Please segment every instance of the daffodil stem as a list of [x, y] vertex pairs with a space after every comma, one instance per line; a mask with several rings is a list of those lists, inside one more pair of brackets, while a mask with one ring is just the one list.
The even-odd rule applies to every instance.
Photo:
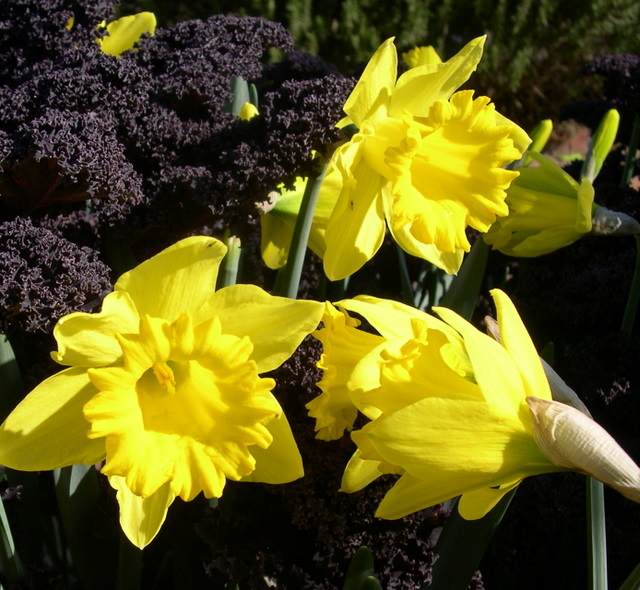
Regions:
[[629, 141], [627, 154], [623, 171], [620, 183], [621, 188], [627, 187], [633, 175], [636, 159], [636, 154], [640, 140], [640, 114], [636, 113], [634, 116], [631, 134]]
[[469, 321], [472, 317], [478, 295], [483, 281], [488, 258], [489, 248], [482, 238], [477, 238], [470, 251], [466, 257], [457, 276], [453, 280], [439, 305], [452, 309]]
[[142, 578], [142, 561], [143, 551], [134, 546], [121, 532], [118, 556], [118, 567], [116, 585], [116, 590], [140, 590]]
[[409, 272], [405, 253], [397, 243], [396, 245], [396, 250], [398, 258], [401, 283], [401, 287], [402, 297], [405, 303], [409, 305], [415, 305], [415, 300], [414, 293]]
[[236, 236], [231, 235], [226, 237], [225, 242], [227, 249], [227, 254], [223, 260], [222, 269], [219, 280], [219, 286], [220, 288], [236, 284], [241, 256], [242, 252], [240, 239]]
[[588, 589], [593, 590], [607, 590], [607, 555], [604, 498], [604, 489], [602, 483], [590, 477], [586, 477], [587, 495], [587, 520], [588, 534], [587, 538], [588, 546], [589, 567], [588, 576], [589, 580]]
[[273, 294], [293, 298], [297, 297], [313, 216], [324, 174], [322, 173], [316, 176], [309, 176], [303, 196], [299, 213], [295, 225], [286, 265], [278, 272]]
[[635, 263], [633, 275], [630, 287], [628, 293], [627, 300], [621, 325], [621, 332], [628, 341], [631, 337], [635, 322], [638, 306], [640, 299], [640, 236], [635, 234], [636, 252]]
[[491, 539], [506, 512], [517, 489], [516, 487], [504, 496], [492, 510], [482, 518], [477, 520], [464, 520], [458, 511], [458, 501], [456, 501], [450, 517], [445, 524], [436, 547], [439, 556], [433, 568], [431, 586], [424, 585], [421, 590], [466, 590], [473, 575], [477, 569]]
[[7, 582], [12, 585], [18, 585], [21, 581], [23, 577], [23, 571], [20, 559], [16, 551], [14, 542], [2, 499], [0, 497], [0, 570], [3, 572]]

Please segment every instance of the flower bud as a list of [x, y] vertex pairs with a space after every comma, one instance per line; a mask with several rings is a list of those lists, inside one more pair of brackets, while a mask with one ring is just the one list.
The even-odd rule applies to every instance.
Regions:
[[588, 474], [615, 489], [629, 499], [640, 503], [640, 468], [606, 431], [593, 420], [575, 408], [556, 401], [550, 401], [528, 396], [526, 400], [534, 419], [533, 436], [538, 446], [549, 459], [556, 465]]

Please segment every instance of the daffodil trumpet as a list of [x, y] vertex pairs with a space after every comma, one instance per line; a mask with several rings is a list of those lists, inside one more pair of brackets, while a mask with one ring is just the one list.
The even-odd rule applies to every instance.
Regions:
[[[319, 366], [324, 374], [318, 385], [323, 393], [307, 405], [310, 415], [316, 419], [317, 438], [332, 439], [351, 429], [358, 411], [370, 421], [350, 435], [358, 447], [345, 469], [341, 490], [356, 493], [385, 472], [401, 476], [378, 505], [377, 517], [394, 519], [460, 495], [459, 510], [463, 518], [473, 520], [483, 517], [526, 476], [570, 470], [592, 475], [634, 501], [640, 501], [640, 469], [607, 432], [581, 411], [552, 399], [550, 386], [532, 341], [508, 296], [496, 289], [491, 292], [497, 308], [500, 341], [493, 340], [448, 308], [435, 308], [440, 319], [395, 302], [368, 297], [348, 299], [326, 308], [322, 328], [315, 336], [324, 344]], [[361, 331], [351, 313], [364, 317], [378, 334]]]
[[0, 426], [0, 464], [19, 470], [46, 470], [73, 464], [98, 464], [117, 492], [122, 530], [133, 544], [141, 548], [149, 544], [159, 530], [175, 497], [190, 501], [202, 492], [208, 499], [221, 497], [227, 479], [282, 484], [303, 476], [301, 458], [283, 410], [271, 392], [276, 382], [260, 375], [276, 368], [291, 355], [303, 338], [317, 326], [324, 308], [320, 303], [273, 297], [254, 285], [233, 285], [214, 292], [220, 262], [227, 251], [222, 241], [197, 235], [180, 241], [121, 276], [97, 313], [75, 312], [61, 318], [53, 330], [58, 347], [51, 357], [65, 368], [36, 386]]

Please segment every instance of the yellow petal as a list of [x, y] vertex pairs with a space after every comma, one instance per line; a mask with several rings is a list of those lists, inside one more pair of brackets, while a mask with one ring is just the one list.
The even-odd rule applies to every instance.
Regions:
[[380, 461], [363, 459], [358, 448], [348, 462], [343, 475], [339, 492], [353, 493], [361, 490], [383, 474], [379, 469]]
[[108, 294], [103, 301], [100, 313], [75, 312], [62, 317], [55, 326], [53, 333], [58, 345], [58, 351], [52, 353], [53, 360], [64, 365], [86, 367], [99, 367], [114, 363], [121, 357], [122, 353], [120, 345], [115, 337], [115, 333], [137, 333], [139, 324], [139, 318], [135, 306], [127, 293], [117, 291]]
[[175, 320], [183, 313], [194, 314], [210, 299], [214, 291], [219, 265], [227, 250], [223, 243], [213, 238], [198, 236], [194, 236], [182, 240], [142, 263], [119, 278], [114, 287], [115, 291], [126, 291], [133, 301], [139, 313], [165, 319], [170, 322]]
[[461, 496], [458, 506], [458, 510], [461, 516], [467, 520], [476, 520], [484, 517], [489, 511], [493, 509], [502, 498], [510, 491], [519, 485], [522, 479], [517, 479], [511, 483], [507, 483], [494, 487], [484, 487], [474, 491], [466, 492]]
[[124, 477], [112, 476], [108, 479], [112, 487], [117, 490], [117, 499], [120, 511], [119, 519], [122, 530], [131, 543], [140, 549], [144, 548], [154, 539], [166, 518], [168, 509], [175, 498], [169, 483], [165, 484], [152, 495], [146, 498], [135, 495], [127, 486]]
[[97, 392], [90, 382], [86, 370], [82, 368], [70, 368], [53, 375], [38, 385], [12, 412], [0, 428], [0, 464], [16, 469], [26, 471], [48, 470], [73, 464], [87, 464], [96, 463], [105, 456], [104, 440], [90, 440], [87, 435], [90, 426], [83, 416], [82, 408]]
[[242, 481], [276, 484], [287, 483], [303, 477], [304, 471], [301, 456], [284, 412], [278, 417], [265, 425], [273, 437], [273, 441], [269, 447], [265, 449], [255, 446], [251, 448], [251, 452], [256, 461], [255, 470], [247, 476], [243, 477]]
[[274, 270], [283, 267], [286, 263], [295, 225], [295, 217], [277, 214], [274, 210], [266, 214], [260, 216], [261, 227], [261, 250], [262, 258], [267, 267]]
[[[385, 495], [377, 508], [375, 515], [379, 518], [395, 520], [410, 514], [435, 505], [455, 496], [455, 492], [463, 483], [456, 485], [452, 481], [448, 481], [450, 488], [442, 488], [442, 493], [438, 492], [437, 481], [424, 481], [405, 473]], [[456, 477], [455, 471], [451, 476]]]
[[313, 301], [294, 300], [282, 297], [272, 296], [257, 286], [251, 285], [233, 285], [216, 292], [210, 299], [209, 303], [201, 311], [199, 321], [214, 316], [218, 317], [221, 325], [222, 332], [240, 337], [247, 336], [253, 345], [253, 352], [251, 357], [257, 364], [259, 374], [276, 368], [292, 354], [304, 338], [316, 328], [323, 314], [324, 304]]
[[432, 105], [438, 100], [448, 99], [470, 76], [476, 68], [482, 56], [483, 48], [486, 37], [482, 36], [472, 40], [466, 45], [454, 56], [442, 64], [434, 72], [431, 64], [411, 68], [400, 77], [392, 94], [389, 111], [392, 116], [399, 116], [406, 112], [419, 117], [427, 116]]
[[97, 39], [103, 53], [114, 56], [118, 56], [124, 52], [132, 49], [139, 40], [143, 34], [147, 34], [154, 35], [156, 27], [156, 16], [151, 12], [141, 12], [134, 15], [125, 16], [111, 22], [107, 26], [107, 34], [104, 38]]
[[490, 486], [497, 482], [510, 481], [524, 473], [538, 473], [556, 470], [541, 451], [530, 433], [526, 430], [517, 414], [508, 415], [482, 401], [474, 401], [428, 397], [375, 420], [352, 434], [352, 438], [363, 451], [363, 458], [381, 460], [400, 467], [412, 476], [432, 483], [434, 495], [444, 489], [451, 495], [439, 496], [433, 503], [484, 485]]
[[527, 395], [551, 400], [551, 394], [546, 376], [534, 345], [514, 305], [505, 293], [497, 288], [491, 291], [497, 311], [501, 342], [514, 363], [519, 370]]
[[483, 393], [487, 402], [492, 407], [500, 410], [506, 414], [516, 413], [526, 398], [526, 391], [521, 377], [511, 357], [503, 347], [490, 337], [481, 332], [453, 311], [446, 308], [434, 308], [434, 312], [460, 333], [464, 339], [468, 355], [472, 364], [475, 378]]
[[[334, 154], [331, 166], [336, 166], [340, 172], [339, 176], [330, 169], [326, 182], [337, 182], [330, 187], [334, 193], [339, 195], [325, 232], [326, 249], [324, 256], [324, 272], [330, 280], [340, 280], [354, 273], [373, 257], [382, 244], [384, 238], [385, 226], [383, 207], [380, 193], [383, 179], [367, 165], [363, 158], [357, 142], [352, 142]], [[329, 190], [323, 183], [323, 190]]]
[[392, 37], [383, 42], [372, 56], [358, 82], [345, 103], [344, 111], [358, 127], [378, 110], [387, 103], [396, 80], [397, 66], [397, 55], [395, 46]]

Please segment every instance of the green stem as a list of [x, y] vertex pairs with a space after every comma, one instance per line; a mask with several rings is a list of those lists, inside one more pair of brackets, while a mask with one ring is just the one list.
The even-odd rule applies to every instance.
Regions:
[[240, 239], [236, 236], [229, 236], [224, 240], [228, 249], [227, 253], [223, 260], [222, 268], [219, 280], [219, 288], [221, 288], [236, 284], [237, 280], [239, 266], [242, 252]]
[[300, 280], [315, 208], [324, 174], [322, 173], [316, 176], [309, 176], [295, 225], [286, 265], [278, 273], [273, 294], [293, 298], [297, 297]]
[[627, 188], [632, 177], [635, 165], [637, 149], [640, 142], [640, 116], [637, 112], [634, 116], [632, 129], [626, 158], [623, 172], [620, 183], [621, 188]]
[[424, 585], [421, 590], [466, 590], [474, 573], [478, 568], [483, 555], [494, 533], [501, 521], [517, 489], [516, 488], [506, 494], [490, 512], [481, 519], [470, 521], [463, 519], [458, 512], [458, 501], [456, 501], [451, 515], [445, 524], [436, 548], [439, 556], [433, 568], [431, 586]]
[[607, 590], [607, 556], [604, 499], [604, 489], [602, 483], [588, 476], [586, 480], [587, 514], [587, 533], [589, 568], [588, 574], [589, 578], [588, 589], [593, 590]]
[[628, 293], [627, 301], [624, 312], [623, 319], [621, 325], [621, 331], [627, 340], [631, 338], [632, 333], [635, 322], [640, 296], [640, 236], [635, 234], [636, 250], [636, 254], [634, 270], [631, 284]]
[[143, 551], [134, 546], [121, 532], [120, 538], [118, 556], [118, 567], [116, 585], [116, 590], [138, 590], [141, 588], [142, 574], [142, 561]]
[[396, 246], [396, 250], [398, 258], [401, 283], [401, 287], [402, 297], [405, 303], [409, 305], [415, 305], [414, 294], [409, 272], [405, 253], [397, 243]]
[[20, 583], [24, 575], [22, 564], [16, 551], [14, 542], [2, 499], [0, 498], [0, 568], [7, 582], [11, 585]]
[[480, 236], [473, 245], [470, 252], [465, 259], [457, 275], [453, 280], [439, 304], [454, 310], [466, 319], [470, 320], [474, 311], [478, 295], [483, 281], [488, 258], [489, 247]]

